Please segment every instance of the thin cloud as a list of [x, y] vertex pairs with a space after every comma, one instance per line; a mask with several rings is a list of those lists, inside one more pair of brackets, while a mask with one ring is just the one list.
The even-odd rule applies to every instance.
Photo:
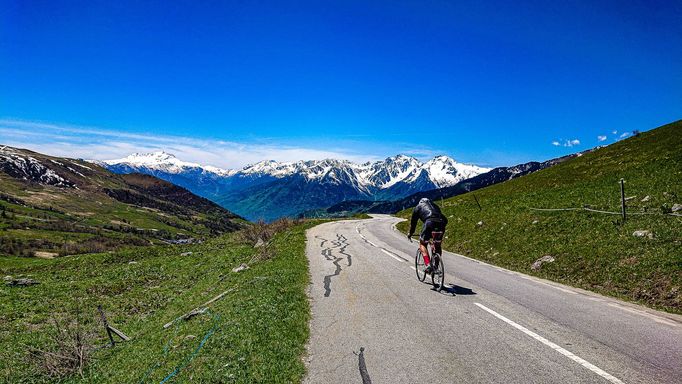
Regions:
[[599, 142], [602, 142], [606, 140], [607, 138], [607, 136], [603, 135], [599, 135], [597, 138]]
[[576, 146], [581, 144], [580, 140], [576, 139], [572, 139], [568, 140], [564, 140], [560, 141], [558, 140], [552, 141], [552, 145], [556, 146], [571, 147]]
[[314, 148], [286, 145], [234, 142], [223, 140], [210, 140], [168, 135], [154, 135], [131, 133], [89, 127], [85, 127], [9, 119], [0, 119], [0, 142], [6, 145], [29, 149], [56, 156], [101, 160], [122, 158], [136, 152], [166, 151], [185, 161], [224, 168], [235, 169], [267, 159], [282, 161], [315, 160], [330, 158], [345, 159], [359, 163], [378, 160], [377, 156], [354, 152], [341, 148]]
[[631, 133], [629, 132], [625, 132], [623, 133], [618, 137], [622, 138], [620, 139], [625, 138], [631, 135]]
[[613, 135], [617, 135], [618, 133], [618, 131], [617, 130], [613, 130], [612, 133]]

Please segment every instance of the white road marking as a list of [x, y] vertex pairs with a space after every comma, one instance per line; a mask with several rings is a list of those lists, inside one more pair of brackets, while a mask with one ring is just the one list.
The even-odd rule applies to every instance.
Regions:
[[544, 344], [579, 364], [609, 381], [616, 384], [624, 384], [622, 381], [596, 366], [590, 363], [569, 351], [533, 332], [526, 328], [503, 316], [479, 303], [473, 303], [482, 309], [515, 328], [521, 331], [527, 335]]
[[548, 283], [539, 278], [503, 268], [475, 259], [460, 254], [449, 252], [457, 257], [463, 258], [481, 265], [484, 265], [503, 272], [513, 275], [517, 276], [528, 281], [545, 285], [563, 292], [572, 294], [576, 295], [580, 293], [575, 291], [574, 291], [569, 288], [563, 288], [556, 285]]
[[[542, 281], [535, 279], [531, 279], [527, 278], [526, 280], [532, 281], [541, 284], [558, 290], [569, 294], [575, 295], [579, 294], [577, 292], [567, 289]], [[513, 275], [519, 275], [518, 273], [512, 272]]]
[[622, 305], [614, 303], [608, 303], [608, 305], [617, 308], [636, 314], [640, 315], [648, 318], [659, 323], [665, 324], [670, 326], [677, 327], [677, 324], [659, 317], [649, 313], [635, 309]]
[[378, 247], [378, 246], [366, 238], [364, 235], [360, 234], [359, 236], [366, 242], [372, 246], [374, 247]]
[[361, 233], [360, 236], [363, 240], [369, 244], [374, 247], [377, 247], [377, 245], [372, 242], [363, 235]]
[[404, 260], [395, 255], [388, 251], [383, 248], [379, 248], [381, 249], [381, 251], [390, 256], [396, 260], [400, 262], [403, 262]]

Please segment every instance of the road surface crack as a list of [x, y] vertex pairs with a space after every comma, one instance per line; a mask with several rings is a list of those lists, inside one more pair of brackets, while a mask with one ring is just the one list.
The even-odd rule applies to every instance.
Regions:
[[320, 247], [324, 247], [324, 245], [328, 240], [319, 236], [315, 236], [315, 238], [316, 238], [320, 240], [321, 240]]
[[[330, 240], [333, 246], [322, 249], [321, 255], [325, 257], [326, 260], [331, 261], [335, 268], [334, 273], [325, 276], [323, 281], [325, 292], [324, 297], [329, 297], [332, 290], [331, 285], [332, 277], [337, 276], [341, 273], [342, 269], [340, 262], [343, 258], [333, 255], [332, 250], [337, 248], [338, 253], [346, 257], [347, 265], [349, 268], [352, 264], [352, 255], [345, 251], [346, 247], [349, 245], [345, 236], [336, 233], [337, 240]], [[329, 240], [316, 236], [316, 238], [323, 240], [321, 243], [321, 248]]]

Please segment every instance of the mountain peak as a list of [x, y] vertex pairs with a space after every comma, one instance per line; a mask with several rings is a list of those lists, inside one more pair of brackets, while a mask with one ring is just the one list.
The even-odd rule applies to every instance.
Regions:
[[456, 160], [446, 155], [436, 155], [432, 160], [448, 161], [455, 162], [456, 162]]
[[156, 170], [160, 170], [173, 173], [178, 173], [188, 168], [201, 168], [200, 164], [182, 161], [172, 154], [164, 151], [155, 151], [157, 152], [143, 153], [135, 153], [124, 158], [111, 160], [105, 160], [104, 163], [111, 165], [119, 165], [128, 166], [134, 168], [139, 168], [141, 167]]
[[403, 154], [399, 154], [394, 156], [386, 158], [385, 160], [388, 161], [399, 161], [418, 162], [418, 160], [414, 157]]
[[106, 162], [112, 162], [114, 161], [132, 163], [145, 163], [155, 162], [172, 161], [174, 160], [179, 161], [175, 155], [164, 151], [156, 151], [147, 153], [137, 152], [132, 154], [124, 158], [116, 160], [111, 160]]
[[428, 167], [432, 165], [437, 164], [444, 166], [454, 167], [460, 164], [457, 161], [450, 157], [445, 155], [438, 155], [440, 156], [436, 156], [430, 160], [425, 163], [425, 166]]

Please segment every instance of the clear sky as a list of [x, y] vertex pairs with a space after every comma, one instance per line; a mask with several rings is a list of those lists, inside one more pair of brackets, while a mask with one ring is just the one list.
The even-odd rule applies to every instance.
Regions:
[[231, 168], [262, 159], [288, 160], [336, 156], [355, 160], [374, 159], [402, 153], [424, 157], [445, 153], [460, 161], [492, 166], [546, 159], [616, 140], [627, 131], [648, 129], [682, 118], [682, 2], [678, 1], [399, 1], [120, 1], [0, 0], [0, 143], [18, 145], [58, 155], [91, 158], [121, 157], [137, 150], [166, 149], [187, 160]]

